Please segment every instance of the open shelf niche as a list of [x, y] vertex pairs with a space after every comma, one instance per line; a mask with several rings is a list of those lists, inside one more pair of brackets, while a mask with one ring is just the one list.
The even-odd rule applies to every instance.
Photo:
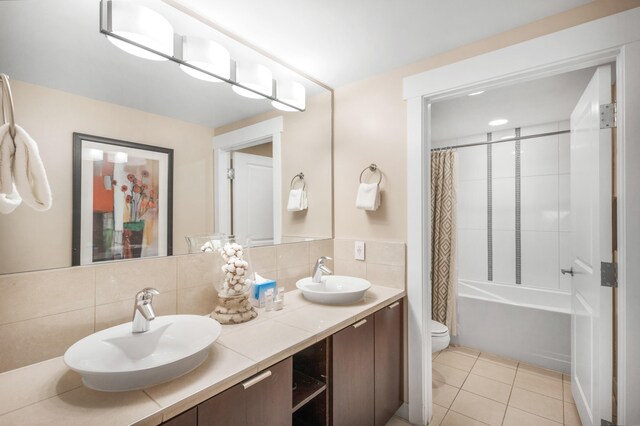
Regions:
[[328, 371], [329, 348], [328, 339], [324, 339], [298, 353], [293, 356], [293, 379], [292, 388], [293, 394], [292, 413], [293, 425], [307, 426], [324, 426], [328, 425]]

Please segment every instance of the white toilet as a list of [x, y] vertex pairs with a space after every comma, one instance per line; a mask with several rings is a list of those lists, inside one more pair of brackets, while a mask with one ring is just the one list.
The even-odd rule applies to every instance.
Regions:
[[432, 352], [437, 352], [442, 350], [448, 347], [450, 342], [449, 330], [447, 326], [431, 319], [431, 323], [432, 347]]

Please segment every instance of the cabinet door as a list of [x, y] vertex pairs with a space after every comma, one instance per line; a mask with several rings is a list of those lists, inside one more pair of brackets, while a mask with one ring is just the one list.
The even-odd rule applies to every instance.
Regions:
[[191, 409], [163, 423], [162, 422], [162, 426], [197, 426], [197, 406]]
[[333, 426], [365, 426], [374, 424], [374, 318], [370, 316], [358, 322], [333, 335], [332, 342], [332, 384]]
[[402, 304], [400, 300], [380, 310], [374, 314], [375, 330], [375, 420], [375, 426], [384, 426], [402, 404], [403, 376], [403, 323]]
[[245, 391], [241, 383], [221, 393], [198, 405], [197, 418], [198, 416], [198, 426], [247, 426], [246, 417]]
[[245, 387], [244, 395], [246, 403], [246, 425], [251, 426], [290, 426], [292, 422], [292, 358], [287, 359], [265, 370], [252, 378], [240, 384]]

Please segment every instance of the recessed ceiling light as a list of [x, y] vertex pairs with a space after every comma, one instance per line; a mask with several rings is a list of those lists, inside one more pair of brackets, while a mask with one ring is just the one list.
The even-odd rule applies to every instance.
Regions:
[[480, 91], [479, 91], [468, 94], [468, 96], [474, 96], [479, 95], [485, 92], [484, 90]]
[[506, 119], [497, 119], [490, 121], [488, 124], [491, 126], [499, 126], [508, 123], [508, 120]]

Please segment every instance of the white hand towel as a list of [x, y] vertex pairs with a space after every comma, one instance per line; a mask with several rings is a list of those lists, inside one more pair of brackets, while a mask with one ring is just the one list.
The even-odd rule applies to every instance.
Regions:
[[358, 209], [371, 210], [369, 211], [377, 210], [380, 204], [380, 196], [379, 185], [376, 183], [362, 183], [359, 185], [356, 202], [356, 206]]
[[10, 214], [21, 204], [22, 200], [13, 182], [12, 170], [15, 151], [14, 144], [9, 132], [9, 124], [0, 125], [0, 214]]
[[13, 192], [13, 163], [15, 152], [15, 148], [13, 140], [9, 132], [9, 124], [0, 125], [0, 193], [9, 194]]
[[7, 194], [4, 193], [0, 193], [0, 214], [10, 214], [21, 204], [22, 200], [15, 187], [15, 185], [12, 185], [12, 192]]
[[48, 210], [52, 204], [52, 197], [44, 166], [40, 157], [37, 145], [24, 129], [16, 125], [16, 135], [14, 139], [15, 145], [15, 155], [13, 165], [13, 175], [15, 184], [18, 191], [24, 202], [35, 210], [42, 211]]
[[301, 187], [300, 189], [294, 189], [290, 190], [287, 208], [288, 211], [301, 211], [306, 209], [308, 205], [306, 193]]

